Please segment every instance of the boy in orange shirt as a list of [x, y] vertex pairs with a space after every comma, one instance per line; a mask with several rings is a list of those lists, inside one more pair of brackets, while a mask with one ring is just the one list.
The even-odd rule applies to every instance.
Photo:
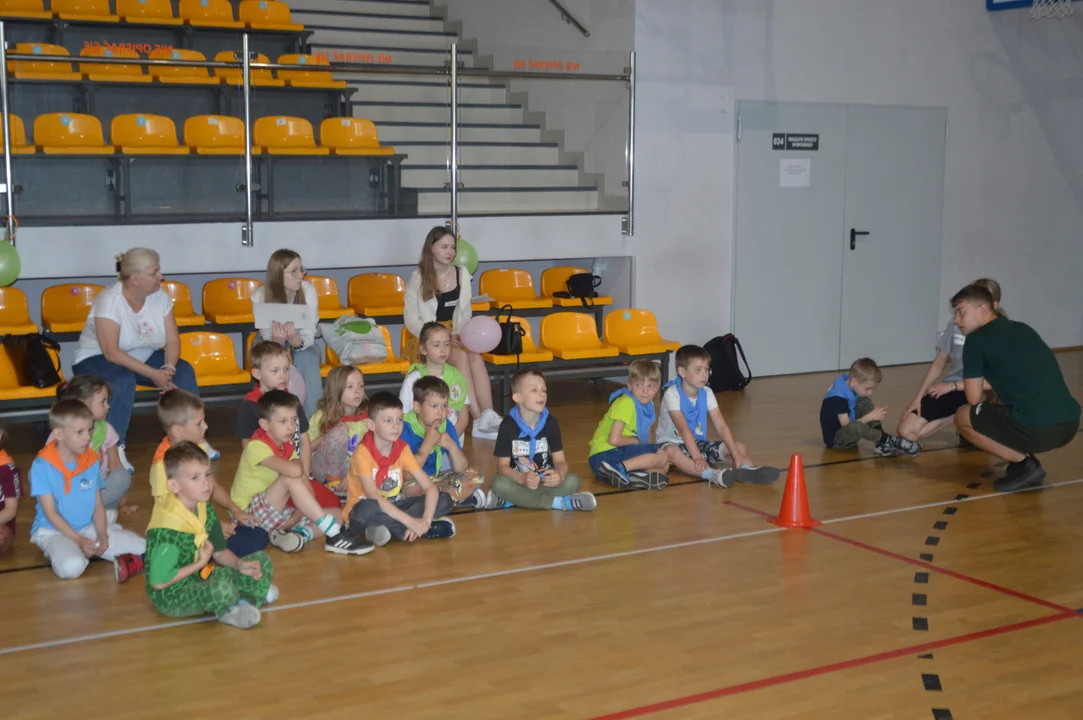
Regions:
[[[388, 392], [379, 392], [369, 399], [367, 423], [371, 431], [365, 435], [353, 453], [347, 478], [348, 497], [343, 513], [347, 517], [350, 530], [355, 533], [364, 532], [365, 537], [375, 546], [385, 546], [392, 537], [410, 542], [419, 538], [428, 539], [449, 538], [455, 535], [455, 524], [446, 516], [454, 506], [454, 501], [447, 493], [440, 492], [418, 465], [408, 445], [401, 438], [403, 427], [403, 408], [399, 398]], [[423, 492], [420, 496], [406, 497], [403, 491], [404, 471], [410, 474]]]

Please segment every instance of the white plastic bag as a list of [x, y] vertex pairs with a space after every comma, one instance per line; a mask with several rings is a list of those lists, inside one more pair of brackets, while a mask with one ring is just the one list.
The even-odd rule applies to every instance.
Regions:
[[343, 315], [331, 323], [320, 323], [319, 326], [324, 340], [332, 351], [336, 354], [342, 364], [353, 365], [381, 362], [387, 359], [389, 351], [382, 332], [371, 318], [359, 318], [354, 315]]

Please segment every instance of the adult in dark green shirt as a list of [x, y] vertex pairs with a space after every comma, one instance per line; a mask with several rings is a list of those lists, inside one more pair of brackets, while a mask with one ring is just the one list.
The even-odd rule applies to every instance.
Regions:
[[[955, 417], [956, 426], [964, 438], [977, 447], [1009, 463], [1006, 475], [995, 483], [996, 490], [1011, 491], [1041, 485], [1046, 473], [1034, 455], [1067, 445], [1077, 435], [1080, 419], [1080, 406], [1070, 393], [1052, 350], [1031, 327], [998, 314], [987, 289], [971, 284], [952, 297], [956, 324], [966, 337], [963, 354], [964, 390], [968, 404], [960, 408]], [[998, 395], [999, 403], [981, 402], [986, 383]]]

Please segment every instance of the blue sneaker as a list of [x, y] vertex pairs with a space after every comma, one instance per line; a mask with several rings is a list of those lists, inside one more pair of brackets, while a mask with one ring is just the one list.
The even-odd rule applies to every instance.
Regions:
[[631, 480], [627, 471], [622, 463], [611, 464], [607, 462], [603, 461], [600, 465], [598, 473], [601, 479], [620, 489], [628, 488], [631, 484]]
[[488, 510], [497, 509], [502, 509], [514, 507], [512, 503], [495, 494], [491, 489], [488, 494], [487, 499], [482, 508]]
[[213, 448], [208, 441], [204, 440], [202, 444], [202, 448], [207, 454], [209, 459], [213, 461], [221, 459], [221, 453], [214, 448]]
[[597, 502], [595, 496], [588, 492], [581, 492], [566, 496], [555, 498], [554, 508], [559, 501], [560, 509], [566, 511], [593, 511], [597, 506]]

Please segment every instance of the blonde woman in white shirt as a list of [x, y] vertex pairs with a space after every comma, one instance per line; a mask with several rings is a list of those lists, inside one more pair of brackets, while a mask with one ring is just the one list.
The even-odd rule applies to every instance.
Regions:
[[315, 342], [318, 318], [318, 297], [315, 288], [304, 279], [306, 272], [299, 254], [289, 249], [280, 249], [273, 253], [268, 262], [264, 285], [252, 293], [252, 303], [294, 304], [307, 306], [310, 322], [299, 328], [293, 322], [281, 323], [272, 320], [271, 327], [257, 327], [258, 337], [253, 341], [270, 340], [285, 346], [290, 350], [292, 363], [299, 371], [305, 382], [304, 411], [309, 418], [315, 412], [322, 393], [322, 378], [320, 372], [321, 357]]
[[180, 338], [173, 312], [173, 301], [161, 287], [163, 279], [158, 252], [144, 248], [133, 248], [116, 258], [118, 281], [98, 294], [91, 307], [74, 355], [72, 370], [74, 375], [95, 374], [106, 380], [112, 390], [106, 420], [117, 431], [120, 462], [131, 471], [125, 452], [126, 433], [129, 427], [137, 385], [164, 391], [180, 388], [198, 396], [199, 390], [192, 366], [180, 358]]
[[472, 433], [473, 437], [495, 440], [502, 418], [493, 409], [490, 379], [483, 359], [477, 354], [466, 349], [461, 343], [459, 335], [463, 326], [471, 318], [472, 278], [466, 269], [452, 264], [456, 254], [456, 237], [447, 227], [436, 226], [427, 234], [417, 268], [408, 279], [405, 294], [404, 322], [410, 334], [402, 354], [413, 363], [418, 363], [418, 338], [425, 323], [434, 321], [444, 324], [452, 332], [452, 348], [448, 361], [465, 377], [471, 402], [468, 407], [474, 419]]

